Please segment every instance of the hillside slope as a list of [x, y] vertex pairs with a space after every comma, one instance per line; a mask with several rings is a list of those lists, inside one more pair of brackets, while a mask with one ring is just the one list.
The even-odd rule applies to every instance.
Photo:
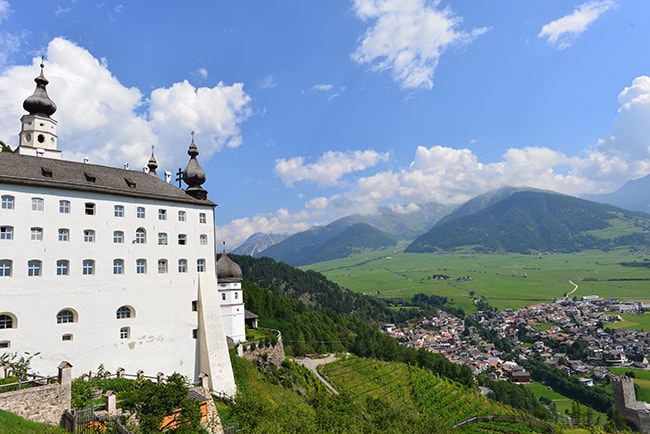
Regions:
[[561, 194], [536, 191], [519, 191], [492, 205], [479, 211], [436, 226], [408, 246], [406, 252], [426, 252], [445, 251], [462, 247], [472, 247], [475, 251], [494, 252], [498, 251], [528, 253], [536, 251], [574, 252], [589, 249], [606, 250], [621, 246], [648, 246], [647, 232], [650, 227], [650, 216]]
[[338, 220], [326, 226], [317, 227], [292, 235], [283, 241], [273, 245], [261, 252], [258, 256], [267, 256], [294, 266], [303, 265], [347, 256], [353, 253], [369, 249], [377, 249], [391, 246], [396, 244], [396, 240], [391, 236], [365, 223], [355, 223], [350, 225], [347, 221]]

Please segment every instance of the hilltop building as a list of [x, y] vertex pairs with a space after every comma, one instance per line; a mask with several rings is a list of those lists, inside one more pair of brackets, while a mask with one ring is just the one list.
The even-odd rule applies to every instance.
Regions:
[[224, 286], [218, 286], [216, 270], [214, 211], [216, 204], [208, 199], [204, 184], [206, 176], [197, 159], [199, 152], [193, 136], [188, 150], [189, 160], [182, 176], [186, 189], [172, 185], [169, 173], [163, 181], [157, 175], [158, 164], [152, 152], [146, 172], [63, 160], [57, 146], [56, 121], [51, 117], [57, 109], [46, 93], [47, 82], [42, 66], [34, 94], [25, 100], [18, 147], [14, 153], [0, 153], [0, 352], [40, 354], [32, 359], [32, 369], [43, 374], [50, 374], [63, 359], [69, 361], [77, 372], [95, 371], [101, 363], [107, 371], [123, 368], [128, 374], [143, 370], [146, 375], [180, 373], [197, 382], [201, 374], [208, 374], [211, 388], [215, 393], [234, 395], [236, 391], [226, 338], [244, 339], [243, 297], [236, 273], [224, 274]]

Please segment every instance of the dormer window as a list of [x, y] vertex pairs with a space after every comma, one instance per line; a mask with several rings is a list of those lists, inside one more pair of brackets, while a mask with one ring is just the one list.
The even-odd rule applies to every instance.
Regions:
[[129, 188], [134, 189], [136, 188], [136, 184], [135, 182], [128, 178], [124, 178], [124, 179], [126, 183]]
[[96, 176], [93, 175], [86, 172], [84, 172], [85, 178], [87, 182], [95, 183], [96, 181]]
[[53, 175], [53, 173], [51, 169], [43, 167], [41, 167], [42, 176], [51, 178]]

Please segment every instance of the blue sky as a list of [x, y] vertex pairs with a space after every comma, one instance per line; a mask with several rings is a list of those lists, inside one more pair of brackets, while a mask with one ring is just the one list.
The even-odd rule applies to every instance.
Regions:
[[217, 203], [217, 236], [233, 248], [254, 232], [291, 233], [353, 213], [368, 213], [383, 205], [407, 212], [426, 202], [461, 203], [476, 195], [505, 185], [537, 187], [575, 195], [613, 191], [627, 181], [650, 174], [650, 2], [639, 0], [560, 1], [544, 0], [487, 2], [403, 0], [226, 1], [144, 2], [45, 0], [28, 1], [0, 0], [0, 140], [16, 147], [23, 100], [32, 93], [40, 59], [44, 55], [49, 95], [57, 104], [59, 146], [65, 159], [121, 166], [128, 161], [132, 170], [146, 166], [153, 145], [161, 169], [174, 172], [185, 167], [191, 130], [195, 132], [210, 198]]

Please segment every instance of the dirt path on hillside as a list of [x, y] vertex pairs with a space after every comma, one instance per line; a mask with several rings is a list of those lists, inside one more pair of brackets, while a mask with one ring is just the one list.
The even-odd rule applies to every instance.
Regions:
[[322, 377], [318, 371], [318, 366], [330, 363], [336, 360], [337, 357], [333, 354], [331, 354], [326, 356], [318, 358], [314, 358], [306, 357], [302, 359], [298, 359], [294, 358], [293, 361], [302, 365], [306, 367], [311, 370], [318, 379], [329, 389], [334, 393], [338, 395], [339, 393], [326, 379]]

